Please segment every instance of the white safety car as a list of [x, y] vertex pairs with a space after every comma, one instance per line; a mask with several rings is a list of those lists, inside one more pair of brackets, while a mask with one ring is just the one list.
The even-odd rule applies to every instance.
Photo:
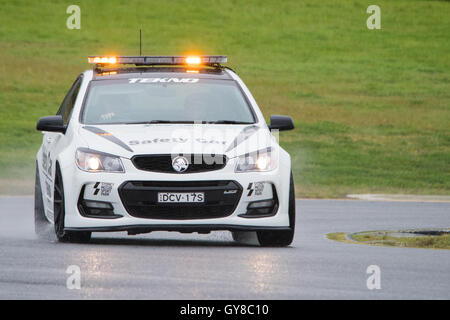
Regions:
[[56, 115], [40, 118], [36, 128], [43, 133], [43, 141], [36, 158], [35, 213], [35, 228], [38, 236], [54, 229], [59, 242], [84, 242], [90, 240], [92, 232], [126, 231], [131, 235], [156, 231], [170, 231], [207, 233], [217, 230], [231, 230], [234, 240], [250, 234], [256, 237], [261, 246], [288, 246], [293, 240], [295, 224], [295, 198], [290, 156], [277, 143], [277, 131], [295, 128], [292, 119], [285, 116], [272, 116], [268, 125], [255, 100], [243, 82], [233, 70], [223, 65], [227, 60], [226, 56], [91, 56], [87, 60], [95, 66], [79, 75], [65, 97]]

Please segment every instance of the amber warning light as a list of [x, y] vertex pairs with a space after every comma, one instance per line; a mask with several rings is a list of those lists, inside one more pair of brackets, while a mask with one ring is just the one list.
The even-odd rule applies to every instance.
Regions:
[[116, 64], [117, 62], [117, 58], [113, 56], [114, 57], [88, 57], [88, 61], [89, 63], [102, 64]]

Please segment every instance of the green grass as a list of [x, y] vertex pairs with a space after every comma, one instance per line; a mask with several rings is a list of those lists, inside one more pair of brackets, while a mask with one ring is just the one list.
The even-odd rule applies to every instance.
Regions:
[[[366, 25], [366, 9], [373, 1], [310, 0], [306, 1], [141, 1], [8, 1], [0, 7], [0, 192], [30, 192], [35, 157], [42, 135], [34, 129], [38, 117], [55, 113], [64, 95], [77, 75], [89, 67], [86, 55], [102, 53], [129, 55], [138, 54], [138, 29], [143, 28], [143, 49], [145, 54], [182, 54], [188, 51], [229, 55], [229, 66], [236, 69], [251, 90], [267, 118], [272, 114], [288, 114], [294, 118], [297, 130], [281, 134], [281, 143], [292, 155], [298, 197], [341, 197], [348, 193], [391, 193], [450, 194], [450, 26], [450, 1], [376, 1], [381, 9], [382, 30], [367, 30]], [[81, 6], [81, 30], [67, 30], [66, 25], [66, 7], [73, 3]]]
[[328, 239], [336, 241], [344, 242], [349, 243], [354, 243], [346, 238], [347, 233], [343, 232], [338, 232], [336, 233], [330, 233], [326, 235]]
[[396, 231], [370, 231], [366, 232], [361, 232], [350, 234], [350, 237], [355, 241], [348, 240], [346, 236], [347, 233], [340, 232], [327, 234], [327, 239], [349, 243], [355, 243], [378, 246], [404, 247], [413, 248], [440, 249], [450, 249], [450, 234], [444, 234], [436, 236], [399, 237], [395, 237], [388, 235], [391, 233]]

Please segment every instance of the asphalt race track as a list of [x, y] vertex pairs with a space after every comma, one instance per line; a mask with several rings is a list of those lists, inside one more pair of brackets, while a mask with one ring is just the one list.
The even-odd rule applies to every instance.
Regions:
[[[124, 233], [109, 234], [95, 233], [91, 244], [62, 244], [52, 241], [36, 240], [33, 229], [33, 197], [2, 197], [0, 201], [0, 299], [70, 299], [74, 298], [103, 299], [417, 299], [450, 299], [450, 251], [444, 250], [410, 249], [378, 247], [340, 243], [326, 239], [325, 234], [330, 232], [429, 227], [450, 227], [450, 203], [386, 202], [327, 200], [297, 200], [297, 225], [295, 242], [288, 248], [264, 248], [234, 243], [228, 232], [214, 232], [208, 235], [156, 232], [148, 235], [128, 236]], [[381, 270], [381, 290], [368, 290], [366, 269], [370, 265], [378, 265]], [[79, 265], [81, 272], [81, 289], [67, 289], [66, 282], [69, 276], [66, 271], [70, 265]]]

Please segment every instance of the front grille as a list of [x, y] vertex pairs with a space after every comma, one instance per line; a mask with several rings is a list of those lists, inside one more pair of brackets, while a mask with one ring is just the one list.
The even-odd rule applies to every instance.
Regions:
[[[232, 181], [178, 181], [174, 182], [170, 181], [130, 181], [122, 184], [119, 188], [119, 194], [125, 208], [130, 215], [135, 217], [153, 219], [183, 220], [190, 219], [205, 219], [220, 218], [228, 216], [232, 214], [236, 208], [242, 193], [242, 188], [239, 183]], [[158, 203], [158, 192], [205, 192], [205, 202], [201, 203]]]
[[[169, 173], [179, 173], [172, 168], [172, 160], [179, 155], [164, 154], [166, 155], [139, 155], [135, 156], [131, 159], [136, 168], [140, 170]], [[225, 155], [203, 155], [183, 155], [189, 161], [189, 166], [187, 170], [181, 173], [193, 173], [210, 171], [219, 170], [225, 167], [227, 159]]]

